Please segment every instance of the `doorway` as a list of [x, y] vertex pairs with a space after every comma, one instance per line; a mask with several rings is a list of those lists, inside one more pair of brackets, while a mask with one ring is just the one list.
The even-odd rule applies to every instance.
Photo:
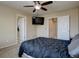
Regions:
[[57, 38], [57, 18], [53, 18], [49, 20], [49, 37], [52, 38]]
[[20, 16], [18, 16], [17, 21], [17, 37], [18, 43], [21, 43], [26, 40], [27, 37], [26, 32], [26, 17]]

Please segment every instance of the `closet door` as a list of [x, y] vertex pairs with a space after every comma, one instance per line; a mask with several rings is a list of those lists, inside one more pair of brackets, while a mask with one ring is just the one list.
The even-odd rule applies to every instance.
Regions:
[[65, 40], [69, 40], [70, 36], [69, 38], [69, 16], [59, 16], [61, 17], [57, 17], [57, 38], [60, 39]]

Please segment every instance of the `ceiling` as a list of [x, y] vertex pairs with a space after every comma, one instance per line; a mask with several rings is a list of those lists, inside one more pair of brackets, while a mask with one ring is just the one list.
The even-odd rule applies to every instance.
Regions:
[[[42, 15], [51, 13], [59, 11], [68, 10], [66, 9], [74, 8], [79, 6], [79, 1], [53, 1], [53, 4], [51, 4], [43, 7], [46, 7], [48, 10], [47, 11], [39, 10], [34, 13], [31, 11], [33, 11], [33, 7], [22, 7], [25, 5], [34, 5], [33, 1], [0, 1], [0, 4], [9, 6], [10, 7], [17, 9], [21, 11], [24, 11], [25, 13], [34, 14], [38, 14]], [[46, 2], [44, 1], [40, 1], [40, 3]]]

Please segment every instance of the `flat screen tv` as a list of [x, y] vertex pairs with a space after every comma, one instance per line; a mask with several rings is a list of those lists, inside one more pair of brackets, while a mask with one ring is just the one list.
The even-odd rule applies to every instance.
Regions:
[[43, 25], [44, 23], [44, 17], [32, 17], [32, 24], [37, 25]]

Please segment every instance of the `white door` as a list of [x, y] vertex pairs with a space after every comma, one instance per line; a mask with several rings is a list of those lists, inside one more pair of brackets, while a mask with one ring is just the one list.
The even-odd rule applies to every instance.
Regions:
[[57, 18], [57, 38], [60, 39], [65, 40], [69, 40], [69, 16], [61, 16]]
[[21, 19], [20, 17], [18, 21], [19, 33], [19, 41], [21, 44], [24, 40], [25, 42], [26, 37], [25, 36], [26, 31], [25, 33], [25, 18], [21, 17]]

